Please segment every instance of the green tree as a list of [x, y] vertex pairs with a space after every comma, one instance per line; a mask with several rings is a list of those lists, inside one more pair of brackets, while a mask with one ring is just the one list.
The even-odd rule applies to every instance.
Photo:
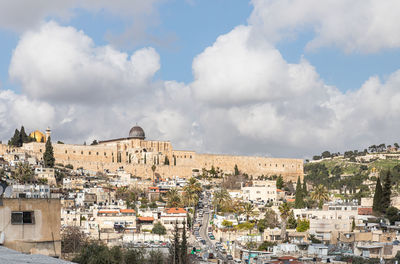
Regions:
[[167, 199], [167, 207], [171, 208], [174, 207], [181, 207], [182, 205], [182, 200], [180, 195], [177, 189], [175, 188], [173, 188], [169, 190], [166, 195]]
[[297, 186], [296, 184], [295, 204], [295, 208], [304, 208], [304, 192], [301, 185], [300, 177], [298, 177]]
[[53, 149], [51, 141], [51, 140], [50, 136], [46, 142], [45, 149], [44, 155], [43, 153], [43, 158], [44, 166], [49, 168], [53, 168], [55, 163], [55, 161]]
[[249, 221], [249, 218], [253, 216], [254, 216], [254, 205], [248, 202], [246, 203], [242, 203], [243, 213], [246, 217], [246, 221]]
[[294, 214], [293, 210], [291, 210], [289, 216], [288, 220], [287, 221], [287, 227], [290, 229], [296, 229], [297, 227], [297, 222], [295, 217]]
[[319, 208], [322, 208], [323, 203], [329, 199], [328, 191], [324, 185], [321, 184], [317, 186], [311, 194], [311, 198], [319, 201]]
[[169, 258], [169, 262], [172, 264], [179, 264], [180, 262], [180, 237], [179, 230], [177, 224], [176, 222], [173, 234], [173, 239], [171, 245], [170, 243], [169, 252], [170, 257]]
[[269, 208], [265, 211], [264, 216], [264, 218], [259, 221], [257, 227], [258, 225], [259, 232], [263, 232], [265, 228], [270, 228], [272, 229], [279, 226], [278, 217], [274, 210], [273, 210], [270, 208]]
[[331, 157], [331, 153], [329, 151], [325, 151], [321, 154], [322, 158], [327, 158]]
[[81, 250], [80, 254], [73, 259], [73, 263], [74, 262], [82, 264], [87, 264], [108, 263], [112, 263], [112, 260], [110, 252], [107, 246], [99, 242], [92, 242], [82, 247]]
[[154, 224], [151, 232], [155, 234], [161, 235], [165, 235], [166, 234], [166, 230], [165, 226], [162, 225], [162, 223], [158, 222]]
[[389, 169], [386, 173], [384, 180], [382, 192], [382, 198], [381, 202], [382, 206], [382, 212], [386, 212], [387, 208], [389, 208], [391, 203], [391, 189], [392, 185], [391, 180], [391, 174]]
[[232, 227], [233, 226], [233, 222], [228, 220], [224, 219], [222, 223], [222, 227], [223, 226], [227, 228]]
[[180, 248], [180, 258], [181, 264], [188, 264], [188, 255], [187, 257], [188, 248], [186, 232], [186, 225], [184, 222], [182, 234], [182, 238]]
[[[162, 264], [164, 263], [164, 259], [163, 254], [160, 250], [153, 250], [149, 252], [149, 257], [146, 262], [146, 263], [151, 264]], [[128, 264], [128, 263], [130, 264], [130, 262], [125, 262]]]
[[214, 197], [212, 203], [216, 211], [217, 212], [222, 210], [222, 208], [226, 206], [231, 200], [231, 198], [227, 190], [225, 189], [221, 189], [214, 192]]
[[303, 194], [303, 201], [305, 197], [307, 197], [308, 194], [306, 181], [304, 179], [303, 182], [303, 188], [302, 186]]
[[283, 178], [280, 174], [276, 180], [276, 186], [278, 189], [282, 189], [284, 185], [284, 183]]
[[[142, 250], [136, 249], [129, 249], [125, 251], [124, 256], [124, 261], [125, 263], [134, 264], [140, 264], [145, 263], [144, 253]], [[102, 263], [104, 263], [103, 261]]]
[[386, 211], [386, 216], [392, 225], [397, 221], [400, 221], [400, 219], [399, 210], [395, 207], [391, 207], [393, 206], [389, 207]]
[[381, 205], [382, 197], [382, 186], [380, 181], [380, 177], [379, 177], [376, 184], [375, 191], [373, 199], [373, 211], [376, 212], [382, 212], [382, 203]]
[[307, 231], [310, 227], [310, 221], [307, 219], [301, 219], [303, 220], [298, 220], [297, 223], [296, 231], [299, 232], [303, 232]]
[[16, 147], [20, 147], [19, 142], [20, 137], [20, 133], [18, 129], [15, 129], [15, 131], [13, 137], [8, 141], [8, 145]]
[[234, 175], [236, 176], [240, 174], [237, 164], [235, 164], [234, 169]]
[[27, 135], [25, 131], [24, 126], [21, 126], [20, 132], [19, 135], [19, 145], [22, 146], [24, 142], [25, 143], [31, 142], [31, 138]]
[[18, 163], [15, 170], [14, 174], [14, 178], [21, 183], [30, 182], [34, 180], [34, 174], [28, 163]]

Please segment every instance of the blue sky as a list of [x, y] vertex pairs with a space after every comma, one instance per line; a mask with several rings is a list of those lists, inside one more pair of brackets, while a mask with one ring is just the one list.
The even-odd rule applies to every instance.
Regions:
[[40, 5], [30, 0], [19, 0], [23, 2], [0, 2], [0, 138], [6, 141], [17, 126], [24, 124], [28, 131], [52, 126], [55, 138], [72, 143], [123, 136], [130, 126], [137, 123], [143, 126], [149, 138], [170, 140], [176, 148], [210, 152], [276, 156], [281, 157], [309, 157], [325, 150], [338, 151], [361, 149], [373, 144], [400, 142], [396, 131], [400, 130], [400, 88], [400, 23], [400, 1], [388, 0], [384, 5], [378, 0], [339, 0], [335, 1], [305, 0], [145, 0], [90, 1], [86, 0], [43, 0]]
[[[139, 47], [150, 46], [155, 47], [161, 58], [161, 68], [155, 77], [164, 80], [175, 80], [187, 83], [193, 81], [192, 70], [192, 62], [194, 57], [199, 54], [207, 47], [213, 44], [218, 36], [230, 32], [236, 25], [247, 24], [247, 20], [253, 10], [253, 6], [249, 2], [240, 0], [196, 0], [190, 1], [168, 0], [159, 5], [157, 22], [146, 29], [150, 36], [154, 36], [166, 42], [164, 43], [156, 43], [150, 39], [144, 40], [144, 44], [120, 48], [120, 50], [130, 53]], [[302, 56], [314, 65], [321, 77], [327, 84], [336, 86], [342, 91], [358, 89], [370, 76], [377, 75], [384, 77], [399, 68], [400, 54], [397, 49], [389, 50], [371, 54], [357, 53], [353, 54], [346, 53], [339, 49], [330, 47], [307, 52], [304, 47], [313, 36], [313, 32], [299, 35], [295, 40], [279, 42], [277, 46], [283, 57], [290, 63], [298, 63]], [[67, 21], [49, 16], [47, 20], [54, 19], [64, 26], [72, 26], [83, 31], [95, 41], [96, 45], [105, 45], [110, 44], [106, 37], [107, 32], [119, 33], [124, 31], [127, 25], [126, 19], [121, 19], [104, 11], [94, 13], [83, 9], [76, 9], [73, 18]], [[8, 30], [0, 30], [1, 47], [0, 54], [0, 81], [3, 85], [3, 89], [8, 88], [18, 90], [18, 87], [8, 80], [8, 69], [12, 53], [18, 42], [18, 34]]]

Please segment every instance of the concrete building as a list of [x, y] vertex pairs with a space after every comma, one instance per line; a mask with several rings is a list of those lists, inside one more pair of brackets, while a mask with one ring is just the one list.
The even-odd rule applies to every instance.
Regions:
[[265, 181], [253, 181], [253, 185], [251, 186], [242, 187], [241, 189], [243, 194], [243, 198], [248, 201], [257, 202], [257, 201], [266, 203], [273, 202], [277, 201], [277, 194], [276, 181], [272, 180], [267, 180]]
[[55, 170], [54, 168], [47, 168], [39, 167], [34, 169], [36, 170], [34, 171], [36, 179], [45, 179], [49, 185], [56, 185]]
[[187, 212], [185, 209], [181, 208], [168, 208], [161, 212], [161, 216], [160, 219], [162, 223], [166, 228], [169, 232], [170, 231], [174, 230], [175, 224], [177, 224], [179, 228], [183, 228], [184, 224], [185, 222], [186, 224], [187, 216]]
[[61, 253], [60, 220], [61, 205], [59, 199], [9, 199], [3, 198], [0, 207], [0, 229], [1, 235], [4, 235], [4, 246], [24, 253], [33, 254], [40, 254], [59, 257]]

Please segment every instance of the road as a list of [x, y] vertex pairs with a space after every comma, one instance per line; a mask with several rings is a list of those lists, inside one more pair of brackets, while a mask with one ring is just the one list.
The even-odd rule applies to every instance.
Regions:
[[209, 209], [206, 211], [205, 209], [204, 211], [202, 223], [199, 234], [206, 242], [206, 244], [207, 248], [211, 250], [216, 258], [222, 261], [222, 263], [228, 263], [226, 258], [221, 252], [217, 251], [214, 243], [209, 239], [208, 232], [208, 225], [210, 220], [210, 216]]

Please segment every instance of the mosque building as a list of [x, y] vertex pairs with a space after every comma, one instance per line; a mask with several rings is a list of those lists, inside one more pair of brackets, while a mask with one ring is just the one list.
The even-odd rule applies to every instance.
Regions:
[[[201, 173], [203, 168], [209, 170], [213, 167], [221, 170], [225, 173], [233, 173], [236, 164], [240, 171], [249, 175], [260, 176], [282, 175], [285, 180], [289, 180], [296, 181], [298, 176], [303, 177], [303, 159], [297, 159], [275, 158], [264, 157], [211, 154], [203, 154], [188, 150], [175, 150], [169, 141], [146, 140], [145, 131], [139, 126], [135, 125], [130, 130], [127, 137], [99, 141], [97, 145], [58, 144], [52, 141], [56, 162], [64, 165], [71, 164], [75, 168], [82, 167], [89, 170], [102, 172], [106, 170], [115, 171], [122, 168], [134, 176], [145, 178], [151, 178], [153, 173], [151, 167], [156, 165], [156, 175], [162, 178], [170, 178], [174, 176], [185, 177], [190, 177], [197, 173]], [[45, 150], [45, 143], [51, 132], [49, 127], [44, 134], [37, 130], [31, 133], [30, 136], [36, 139], [36, 142], [25, 143], [21, 148], [30, 154], [35, 156], [39, 159], [41, 159]]]

